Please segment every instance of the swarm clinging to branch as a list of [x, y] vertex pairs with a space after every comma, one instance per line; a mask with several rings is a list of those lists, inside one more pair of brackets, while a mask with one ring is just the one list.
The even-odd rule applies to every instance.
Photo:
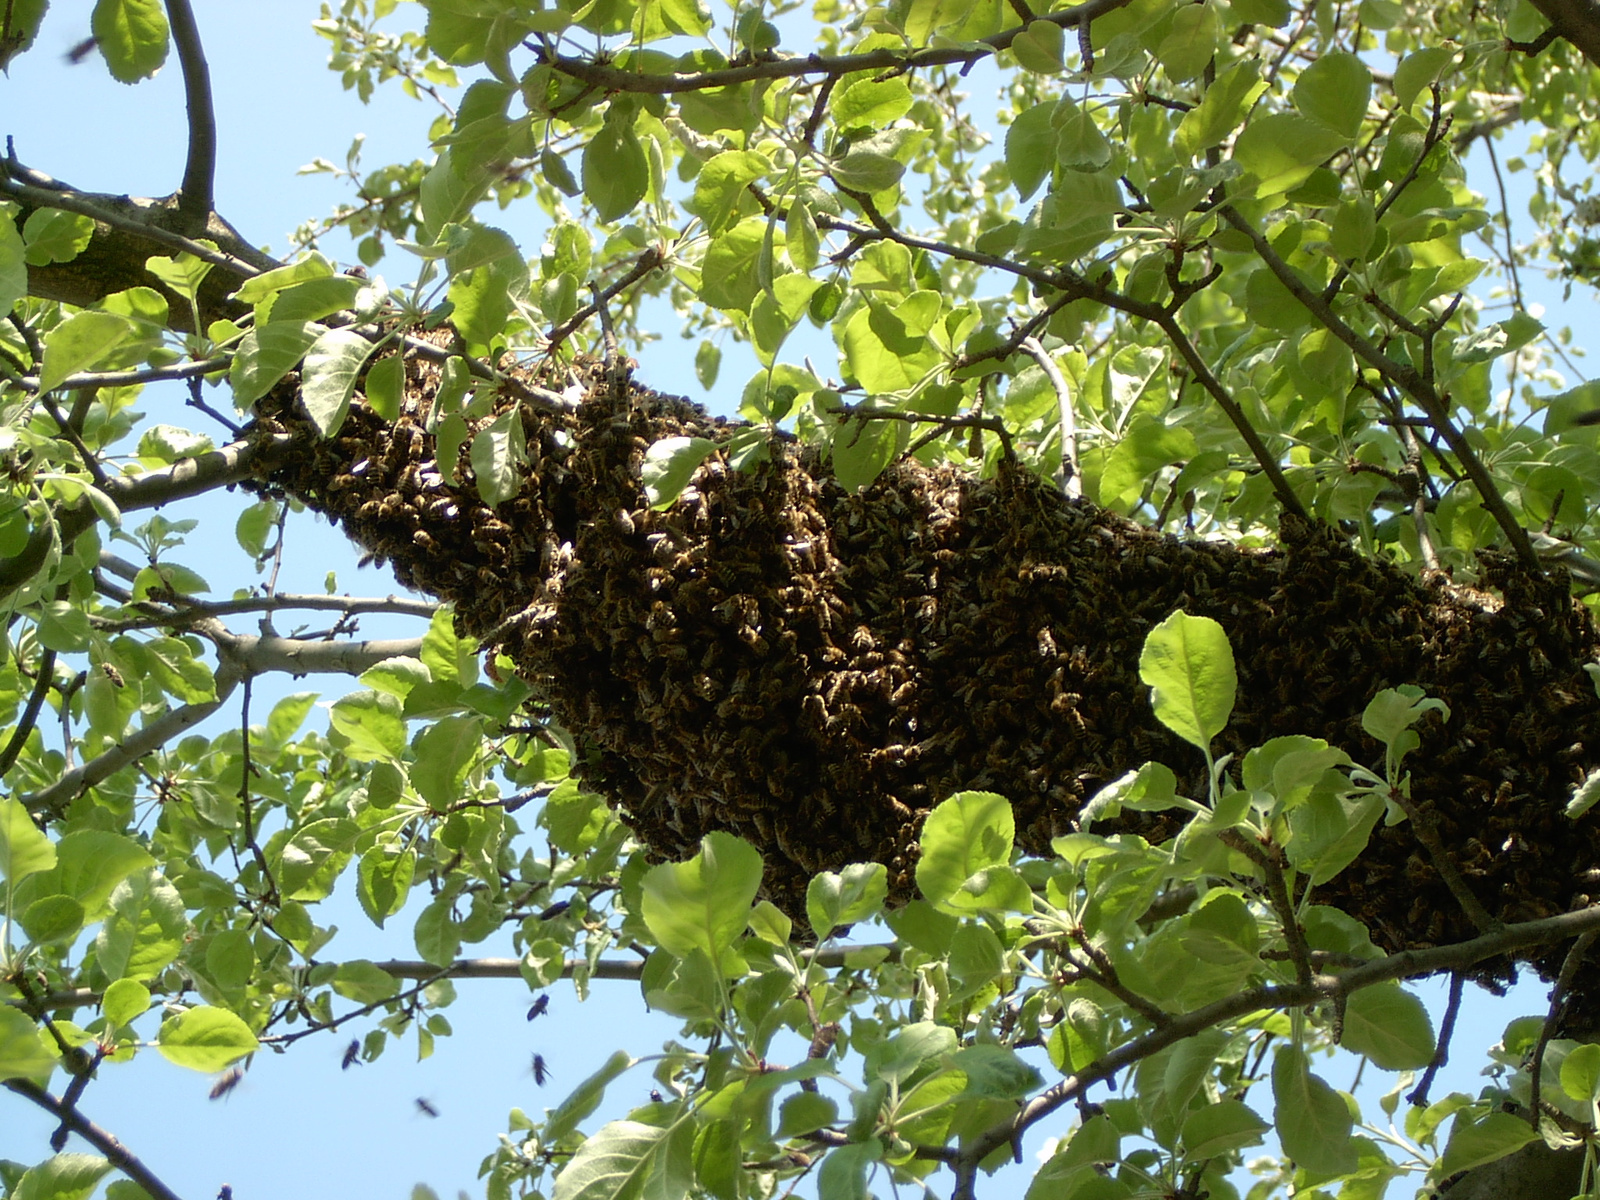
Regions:
[[[410, 585], [453, 601], [466, 632], [499, 639], [580, 749], [578, 769], [658, 855], [683, 858], [713, 828], [734, 831], [762, 849], [771, 897], [796, 914], [813, 873], [865, 858], [889, 863], [895, 891], [910, 895], [920, 819], [941, 799], [960, 788], [991, 788], [1014, 802], [1021, 845], [1042, 854], [1101, 786], [1151, 758], [1173, 765], [1192, 795], [1204, 794], [1201, 756], [1156, 723], [1137, 669], [1144, 634], [1178, 608], [1223, 624], [1239, 662], [1241, 702], [1217, 749], [1238, 753], [1280, 734], [1316, 735], [1371, 764], [1383, 753], [1361, 730], [1360, 713], [1379, 689], [1415, 682], [1450, 705], [1450, 721], [1429, 720], [1411, 758], [1412, 792], [1468, 886], [1499, 921], [1545, 917], [1586, 901], [1600, 841], [1592, 818], [1571, 822], [1561, 810], [1600, 747], [1600, 701], [1583, 670], [1600, 640], [1560, 579], [1531, 578], [1512, 563], [1484, 560], [1485, 592], [1434, 576], [1419, 582], [1353, 551], [1326, 529], [1286, 517], [1276, 551], [1176, 540], [1057, 492], [1014, 465], [989, 480], [903, 462], [861, 495], [846, 493], [812, 452], [774, 441], [769, 464], [742, 474], [714, 454], [671, 508], [651, 511], [639, 476], [645, 449], [662, 436], [718, 436], [719, 425], [690, 403], [633, 386], [617, 395], [594, 370], [586, 400], [571, 413], [523, 413], [529, 460], [521, 493], [492, 510], [479, 499], [466, 453], [443, 465], [423, 425], [438, 382], [433, 367], [411, 364], [406, 410], [392, 426], [358, 403], [336, 437], [319, 441], [285, 387], [261, 427], [293, 430], [302, 443], [268, 479], [327, 514]], [[1365, 855], [1316, 894], [1362, 920], [1390, 950], [1460, 940], [1474, 931], [1407, 823], [1377, 830]], [[1161, 819], [1130, 814], [1122, 828], [1158, 838], [1171, 831]]]

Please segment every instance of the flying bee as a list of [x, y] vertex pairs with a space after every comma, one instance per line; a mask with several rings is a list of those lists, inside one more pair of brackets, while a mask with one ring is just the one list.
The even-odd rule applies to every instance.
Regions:
[[77, 43], [63, 55], [68, 64], [80, 65], [98, 45], [98, 37], [92, 36]]
[[545, 993], [538, 996], [528, 1010], [526, 1020], [531, 1021], [547, 1012], [549, 1004], [549, 995]]
[[531, 1060], [531, 1070], [536, 1083], [540, 1087], [544, 1086], [550, 1076], [547, 1064], [542, 1055], [534, 1053]]
[[359, 1055], [361, 1046], [360, 1039], [352, 1039], [343, 1053], [341, 1064], [341, 1069], [346, 1070], [353, 1065], [360, 1065]]
[[209, 1099], [214, 1101], [224, 1098], [235, 1089], [244, 1077], [243, 1067], [234, 1066], [224, 1073], [214, 1084], [209, 1092]]
[[430, 1101], [422, 1097], [415, 1098], [415, 1104], [419, 1112], [431, 1119], [436, 1119], [439, 1115], [439, 1111]]

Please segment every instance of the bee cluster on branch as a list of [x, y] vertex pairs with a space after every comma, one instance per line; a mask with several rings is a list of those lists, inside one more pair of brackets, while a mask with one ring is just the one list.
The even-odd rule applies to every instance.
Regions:
[[[258, 427], [301, 435], [264, 481], [324, 513], [408, 586], [453, 602], [462, 632], [497, 641], [578, 748], [574, 772], [617, 807], [641, 842], [665, 859], [691, 856], [708, 830], [730, 830], [763, 852], [767, 895], [798, 917], [813, 873], [868, 859], [889, 865], [893, 895], [910, 897], [921, 819], [953, 791], [989, 788], [1013, 802], [1020, 846], [1043, 855], [1099, 788], [1152, 758], [1167, 763], [1194, 797], [1206, 795], [1202, 756], [1156, 722], [1137, 665], [1146, 632], [1176, 609], [1217, 619], [1227, 631], [1239, 669], [1239, 704], [1214, 750], [1239, 753], [1281, 734], [1319, 736], [1366, 765], [1381, 765], [1383, 749], [1361, 730], [1361, 711], [1379, 690], [1413, 682], [1450, 706], [1450, 720], [1427, 719], [1406, 762], [1413, 794], [1467, 883], [1499, 920], [1552, 916], [1600, 894], [1600, 820], [1563, 815], [1571, 790], [1600, 759], [1600, 700], [1582, 666], [1600, 653], [1595, 627], [1559, 577], [1533, 578], [1508, 561], [1485, 557], [1480, 591], [1435, 575], [1419, 581], [1355, 551], [1329, 529], [1286, 518], [1276, 550], [1176, 539], [1060, 493], [1021, 467], [1005, 463], [991, 480], [906, 460], [857, 495], [843, 489], [814, 451], [774, 439], [767, 464], [741, 473], [713, 452], [670, 508], [651, 510], [640, 477], [646, 449], [665, 436], [725, 437], [728, 429], [688, 401], [610, 382], [597, 363], [584, 369], [588, 397], [571, 412], [521, 410], [527, 449], [521, 492], [492, 509], [479, 498], [465, 447], [441, 464], [426, 425], [440, 375], [432, 364], [408, 358], [405, 410], [391, 424], [357, 401], [337, 435], [322, 440], [296, 406], [292, 377], [264, 404]], [[1378, 827], [1365, 854], [1314, 896], [1359, 918], [1388, 951], [1461, 940], [1476, 933], [1407, 824]], [[1164, 814], [1125, 813], [1115, 828], [1159, 839], [1177, 828]]]

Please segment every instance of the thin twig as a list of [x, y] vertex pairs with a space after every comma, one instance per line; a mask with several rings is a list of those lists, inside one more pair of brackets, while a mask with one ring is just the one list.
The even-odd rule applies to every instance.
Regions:
[[41, 652], [35, 684], [20, 720], [0, 756], [0, 777], [9, 771], [16, 761], [37, 723], [38, 716], [52, 683], [56, 652], [50, 649], [46, 649]]
[[1585, 956], [1598, 935], [1594, 930], [1582, 934], [1577, 938], [1566, 956], [1550, 993], [1549, 1007], [1537, 1041], [1529, 1068], [1530, 1094], [1529, 1119], [1535, 1130], [1539, 1128], [1542, 1061], [1547, 1047], [1566, 1008], [1568, 991]]
[[243, 836], [263, 877], [265, 887], [261, 895], [270, 902], [276, 903], [278, 895], [276, 883], [264, 853], [256, 837], [251, 795], [251, 779], [254, 769], [251, 757], [250, 724], [250, 712], [253, 678], [247, 674], [242, 683], [241, 727], [242, 749], [242, 769], [239, 795], [241, 802]]
[[1416, 1107], [1427, 1107], [1430, 1089], [1438, 1072], [1448, 1062], [1449, 1050], [1461, 1004], [1465, 979], [1464, 973], [1458, 971], [1451, 974], [1447, 1005], [1442, 1019], [1434, 1053], [1419, 1084], [1406, 1096], [1407, 1102]]

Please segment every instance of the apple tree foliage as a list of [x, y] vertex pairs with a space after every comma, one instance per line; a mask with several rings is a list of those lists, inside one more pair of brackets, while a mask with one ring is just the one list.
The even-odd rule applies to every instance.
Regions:
[[[380, 341], [449, 322], [459, 353], [446, 370], [626, 349], [681, 330], [705, 388], [740, 360], [735, 461], [756, 459], [774, 427], [821, 448], [843, 485], [859, 489], [903, 455], [981, 475], [1007, 454], [1093, 503], [1190, 536], [1266, 545], [1285, 509], [1337, 524], [1365, 551], [1408, 568], [1469, 572], [1488, 546], [1599, 578], [1585, 551], [1600, 490], [1599, 392], [1575, 380], [1570, 333], [1544, 328], [1523, 288], [1543, 274], [1582, 297], [1600, 268], [1600, 17], [1574, 0], [1093, 0], [1053, 10], [1018, 0], [427, 0], [344, 0], [314, 24], [345, 84], [373, 104], [423, 103], [413, 162], [313, 164], [348, 181], [350, 201], [302, 226], [291, 261], [268, 261], [209, 210], [215, 139], [196, 14], [186, 0], [96, 0], [89, 51], [128, 85], [174, 61], [190, 88], [190, 165], [174, 197], [141, 205], [76, 191], [9, 157], [0, 176], [0, 548], [5, 631], [0, 677], [0, 1077], [14, 1102], [43, 1105], [96, 1149], [0, 1164], [6, 1196], [83, 1197], [114, 1170], [113, 1197], [171, 1196], [158, 1171], [88, 1126], [95, 1077], [142, 1053], [214, 1073], [332, 1027], [357, 1034], [364, 1057], [447, 1034], [453, 976], [494, 973], [464, 954], [498, 934], [516, 946], [510, 986], [628, 987], [684, 1023], [681, 1038], [643, 1060], [622, 1051], [551, 1110], [515, 1113], [482, 1164], [487, 1195], [574, 1199], [881, 1195], [907, 1188], [973, 1198], [1034, 1130], [1056, 1135], [1029, 1198], [1409, 1195], [1538, 1143], [1573, 1148], [1570, 1191], [1594, 1196], [1600, 1053], [1528, 1018], [1509, 1025], [1482, 1095], [1427, 1096], [1439, 1039], [1407, 980], [1600, 932], [1596, 910], [1487, 930], [1473, 941], [1388, 957], [1315, 890], [1360, 855], [1375, 826], [1409, 819], [1404, 756], [1441, 705], [1402, 685], [1373, 697], [1365, 728], [1389, 753], [1372, 763], [1314, 737], [1276, 739], [1231, 762], [1210, 752], [1236, 701], [1233, 650], [1216, 625], [1181, 613], [1150, 633], [1140, 665], [1158, 718], [1211, 762], [1207, 794], [1182, 797], [1169, 767], [1153, 762], [1101, 792], [1049, 860], [1017, 858], [1007, 798], [975, 790], [948, 796], [926, 821], [913, 901], [888, 907], [885, 868], [866, 862], [812, 880], [802, 923], [761, 898], [761, 854], [719, 833], [690, 862], [650, 864], [606, 804], [567, 776], [571, 742], [522, 708], [528, 691], [424, 600], [285, 595], [275, 585], [294, 502], [221, 489], [251, 473], [239, 430], [255, 400], [298, 369], [308, 413], [331, 434]], [[336, 889], [381, 927], [420, 889], [411, 962], [346, 959], [324, 913]], [[259, 573], [208, 580], [165, 501], [209, 494]], [[683, 438], [650, 451], [650, 500], [669, 504], [714, 443]], [[1335, 1044], [1399, 1081], [1363, 1106], [1329, 1080]], [[37, 50], [45, 0], [5, 4], [0, 63]], [[1102, 825], [1122, 809], [1182, 813], [1183, 833], [1157, 846]], [[195, 429], [141, 420], [142, 391], [189, 386]], [[607, 1086], [630, 1072], [654, 1075], [652, 1103], [598, 1124]], [[480, 488], [502, 486], [523, 448], [504, 435], [471, 448]], [[416, 619], [415, 638], [351, 642], [349, 618], [374, 611]], [[252, 705], [252, 682], [275, 673], [348, 677]], [[362, 403], [393, 413], [405, 379], [386, 365], [366, 375]], [[543, 214], [544, 242], [519, 245], [495, 223], [508, 207]], [[347, 232], [364, 271], [341, 271], [317, 247]]]

